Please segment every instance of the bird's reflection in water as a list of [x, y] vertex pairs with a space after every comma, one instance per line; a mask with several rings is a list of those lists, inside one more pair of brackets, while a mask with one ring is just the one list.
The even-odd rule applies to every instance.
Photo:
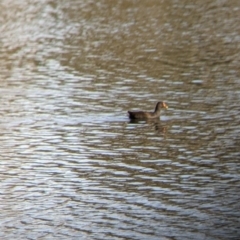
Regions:
[[149, 125], [153, 126], [156, 132], [160, 133], [165, 135], [167, 132], [167, 125], [162, 123], [159, 119], [131, 119], [129, 122], [129, 124], [140, 124], [138, 125], [142, 124], [142, 125], [146, 123], [148, 127]]

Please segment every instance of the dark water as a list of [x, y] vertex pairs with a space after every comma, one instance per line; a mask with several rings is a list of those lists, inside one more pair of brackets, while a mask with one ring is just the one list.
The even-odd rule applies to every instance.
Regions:
[[[155, 0], [145, 1], [91, 1], [5, 0], [0, 2], [0, 114], [0, 239], [152, 239], [171, 240], [194, 239], [227, 240], [240, 238], [240, 127], [240, 70], [240, 1], [159, 1]], [[159, 100], [166, 100], [170, 110], [163, 111], [159, 121], [142, 121], [134, 123], [129, 122], [126, 112], [130, 109], [152, 110]]]

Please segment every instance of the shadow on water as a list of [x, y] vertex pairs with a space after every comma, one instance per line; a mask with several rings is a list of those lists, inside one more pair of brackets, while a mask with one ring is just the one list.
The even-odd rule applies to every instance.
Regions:
[[151, 128], [155, 130], [155, 132], [159, 133], [166, 134], [168, 127], [166, 123], [162, 123], [160, 119], [156, 118], [158, 119], [149, 119], [143, 120], [135, 119], [131, 119], [129, 120], [129, 124], [134, 124], [142, 126], [143, 128], [147, 126], [148, 130], [150, 125], [151, 127]]

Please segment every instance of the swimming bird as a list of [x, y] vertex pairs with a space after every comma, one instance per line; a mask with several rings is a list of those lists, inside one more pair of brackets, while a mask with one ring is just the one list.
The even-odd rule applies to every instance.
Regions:
[[166, 103], [164, 102], [158, 102], [155, 108], [154, 112], [135, 111], [128, 111], [129, 118], [132, 119], [152, 119], [159, 118], [160, 116], [160, 111], [162, 108], [167, 109], [168, 107]]

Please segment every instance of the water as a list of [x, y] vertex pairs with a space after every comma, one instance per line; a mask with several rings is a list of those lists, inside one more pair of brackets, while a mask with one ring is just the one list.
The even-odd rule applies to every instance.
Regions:
[[[0, 14], [1, 47], [0, 52], [0, 94], [1, 98], [0, 147], [0, 239], [175, 239], [239, 239], [240, 235], [240, 199], [239, 106], [240, 95], [239, 74], [239, 15], [240, 5], [238, 1], [148, 1], [144, 2], [108, 1], [13, 1], [1, 1]], [[163, 111], [159, 121], [129, 122], [126, 112], [131, 109], [153, 110], [159, 100], [166, 100], [170, 110]]]

